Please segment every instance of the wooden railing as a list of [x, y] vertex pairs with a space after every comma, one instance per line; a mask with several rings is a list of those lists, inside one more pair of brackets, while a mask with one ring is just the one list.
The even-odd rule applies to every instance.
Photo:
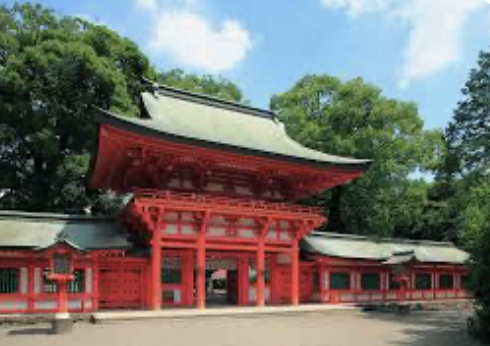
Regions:
[[269, 202], [246, 199], [238, 199], [226, 197], [205, 195], [201, 194], [166, 191], [162, 191], [146, 189], [140, 189], [134, 191], [135, 200], [139, 202], [151, 201], [152, 203], [167, 202], [178, 203], [182, 205], [189, 204], [195, 205], [197, 203], [204, 206], [223, 207], [228, 207], [252, 209], [264, 211], [277, 212], [284, 212], [298, 214], [305, 214], [311, 216], [317, 216], [322, 215], [322, 208], [303, 206], [286, 203]]

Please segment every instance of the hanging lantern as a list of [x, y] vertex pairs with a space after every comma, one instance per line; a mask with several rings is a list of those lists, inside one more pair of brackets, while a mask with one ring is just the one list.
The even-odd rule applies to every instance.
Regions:
[[70, 281], [74, 279], [74, 275], [73, 262], [71, 257], [69, 253], [62, 251], [55, 251], [52, 255], [50, 262], [50, 272], [48, 276], [49, 279], [55, 281]]
[[389, 259], [383, 262], [383, 264], [391, 265], [393, 269], [394, 281], [400, 282], [400, 283], [409, 281], [411, 268], [411, 265], [415, 259], [415, 254], [411, 249], [410, 251], [394, 252]]
[[408, 280], [410, 271], [408, 263], [398, 263], [393, 266], [394, 278], [395, 281], [404, 281]]

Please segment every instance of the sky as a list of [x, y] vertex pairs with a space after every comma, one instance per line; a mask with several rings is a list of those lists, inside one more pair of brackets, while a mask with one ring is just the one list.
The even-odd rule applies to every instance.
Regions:
[[[386, 96], [417, 103], [427, 128], [443, 128], [451, 119], [454, 108], [462, 97], [461, 90], [472, 68], [476, 67], [479, 50], [489, 50], [490, 26], [490, 3], [485, 0], [308, 0], [296, 1], [274, 0], [83, 0], [45, 0], [40, 3], [52, 8], [60, 14], [78, 16], [106, 26], [135, 41], [148, 56], [155, 67], [162, 72], [176, 67], [192, 73], [219, 75], [237, 84], [252, 105], [267, 108], [271, 96], [288, 90], [305, 74], [327, 74], [346, 80], [358, 77], [381, 88]], [[12, 4], [10, 0], [0, 0], [1, 3]]]

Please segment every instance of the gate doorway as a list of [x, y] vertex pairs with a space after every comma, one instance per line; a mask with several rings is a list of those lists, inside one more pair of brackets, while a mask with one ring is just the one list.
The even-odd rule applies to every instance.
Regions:
[[[240, 300], [239, 297], [242, 284], [240, 284], [240, 280], [238, 258], [233, 256], [229, 256], [210, 253], [206, 259], [206, 306], [215, 306], [238, 305]], [[240, 272], [243, 276], [244, 273]]]
[[[255, 305], [257, 298], [257, 282], [256, 257], [253, 252], [248, 253], [232, 254], [224, 252], [208, 252], [206, 259], [206, 306], [238, 306]], [[271, 258], [266, 255], [265, 264], [264, 280], [265, 282], [264, 293], [265, 305], [273, 303], [272, 291], [273, 281], [273, 275], [271, 269]]]

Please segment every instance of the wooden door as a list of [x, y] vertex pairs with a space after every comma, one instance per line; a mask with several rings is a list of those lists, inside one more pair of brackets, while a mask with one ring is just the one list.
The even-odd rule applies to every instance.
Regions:
[[99, 271], [99, 307], [102, 309], [139, 309], [144, 308], [144, 282], [145, 278], [144, 273], [144, 265], [133, 263], [112, 263], [105, 265], [101, 265]]

